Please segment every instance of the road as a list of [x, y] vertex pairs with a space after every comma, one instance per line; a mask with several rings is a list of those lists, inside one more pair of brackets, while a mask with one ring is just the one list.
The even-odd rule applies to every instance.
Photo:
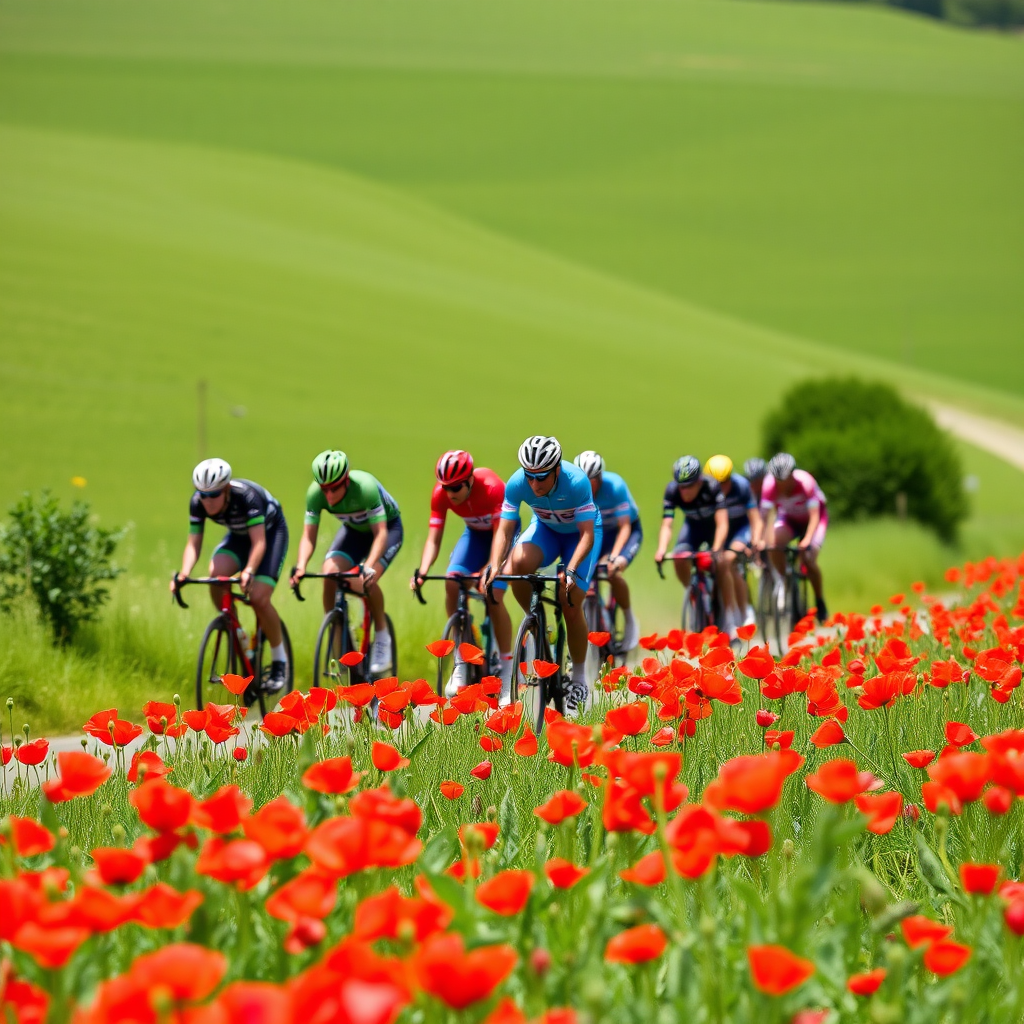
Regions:
[[929, 401], [928, 406], [939, 425], [961, 439], [993, 454], [1024, 472], [1024, 430], [1004, 422], [964, 411], [956, 407]]

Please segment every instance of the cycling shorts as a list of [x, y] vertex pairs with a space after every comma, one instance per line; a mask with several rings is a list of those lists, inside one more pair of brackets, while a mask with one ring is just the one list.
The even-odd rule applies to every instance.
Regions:
[[749, 521], [743, 520], [737, 520], [734, 524], [730, 522], [730, 530], [727, 536], [726, 545], [727, 548], [737, 545], [741, 545], [745, 547], [750, 547], [752, 540], [752, 533]]
[[[447, 569], [447, 576], [469, 576], [477, 573], [489, 562], [494, 533], [489, 530], [474, 530], [466, 527], [451, 552]], [[496, 590], [507, 590], [507, 581], [495, 581], [492, 587]]]
[[[280, 577], [287, 553], [289, 538], [287, 525], [282, 515], [278, 522], [266, 530], [266, 547], [263, 558], [257, 567], [254, 579], [275, 586]], [[251, 538], [246, 534], [228, 532], [214, 550], [214, 557], [220, 554], [227, 554], [237, 561], [240, 569], [246, 565], [251, 551]]]
[[[638, 519], [631, 524], [631, 532], [619, 555], [626, 560], [627, 565], [631, 564], [639, 550], [643, 538], [642, 523]], [[604, 533], [604, 538], [602, 543], [599, 558], [605, 558], [610, 555], [616, 541], [618, 529], [617, 525]]]
[[[779, 513], [775, 521], [774, 528], [776, 532], [785, 527], [792, 535], [793, 540], [798, 542], [803, 538], [809, 524], [809, 519], [800, 520], [787, 517]], [[818, 550], [823, 546], [828, 526], [828, 516], [826, 508], [822, 508], [820, 520], [811, 540], [811, 547]]]
[[[346, 559], [353, 567], [363, 563], [371, 550], [373, 539], [373, 531], [359, 531], [342, 525], [336, 534], [325, 557], [327, 559]], [[394, 559], [402, 545], [404, 537], [402, 522], [400, 516], [387, 523], [387, 545], [380, 559], [382, 574]]]
[[[530, 543], [540, 548], [542, 555], [541, 568], [557, 563], [568, 564], [578, 545], [581, 536], [578, 532], [574, 534], [555, 532], [535, 518], [519, 538], [518, 544]], [[577, 568], [580, 589], [588, 590], [593, 577], [604, 537], [599, 519], [595, 524], [594, 544], [586, 557]]]
[[673, 554], [683, 554], [697, 552], [705, 543], [709, 547], [713, 546], [716, 529], [716, 525], [713, 519], [692, 522], [685, 518], [673, 549]]

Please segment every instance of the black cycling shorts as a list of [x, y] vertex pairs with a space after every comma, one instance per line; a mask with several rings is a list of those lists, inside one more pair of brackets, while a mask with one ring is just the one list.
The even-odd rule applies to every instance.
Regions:
[[673, 550], [674, 554], [692, 553], [700, 550], [701, 546], [706, 543], [709, 547], [713, 546], [716, 529], [716, 525], [714, 519], [692, 522], [685, 518]]
[[[266, 531], [266, 550], [255, 574], [256, 579], [274, 586], [279, 580], [287, 553], [289, 541], [287, 525], [282, 515], [279, 521]], [[251, 549], [251, 540], [248, 534], [228, 532], [214, 550], [214, 556], [223, 553], [231, 555], [238, 563], [241, 570], [246, 565]]]
[[[341, 557], [347, 559], [354, 567], [363, 563], [370, 551], [373, 541], [372, 531], [359, 531], [342, 525], [336, 534], [325, 557], [329, 559]], [[397, 517], [387, 524], [388, 539], [386, 548], [380, 559], [382, 569], [386, 569], [402, 547], [404, 536], [401, 518]]]

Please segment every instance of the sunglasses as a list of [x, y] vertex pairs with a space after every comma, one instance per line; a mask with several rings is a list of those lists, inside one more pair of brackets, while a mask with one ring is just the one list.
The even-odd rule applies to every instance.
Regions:
[[200, 490], [199, 493], [200, 497], [204, 499], [212, 499], [220, 496], [223, 492], [222, 490], [208, 491], [204, 491]]
[[457, 493], [463, 489], [466, 485], [466, 481], [464, 481], [450, 485], [442, 485], [442, 489], [446, 492], [452, 494]]
[[528, 479], [540, 482], [545, 480], [552, 474], [553, 470], [549, 470], [542, 473], [532, 473], [524, 470], [524, 476]]
[[320, 488], [322, 492], [326, 493], [340, 489], [348, 483], [347, 478], [327, 484], [321, 484]]

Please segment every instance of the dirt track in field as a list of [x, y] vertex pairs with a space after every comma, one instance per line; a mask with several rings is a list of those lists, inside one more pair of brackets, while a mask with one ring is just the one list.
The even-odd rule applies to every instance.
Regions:
[[1004, 422], [964, 411], [955, 407], [929, 401], [928, 405], [940, 426], [949, 431], [962, 440], [988, 451], [1024, 472], [1024, 430]]

